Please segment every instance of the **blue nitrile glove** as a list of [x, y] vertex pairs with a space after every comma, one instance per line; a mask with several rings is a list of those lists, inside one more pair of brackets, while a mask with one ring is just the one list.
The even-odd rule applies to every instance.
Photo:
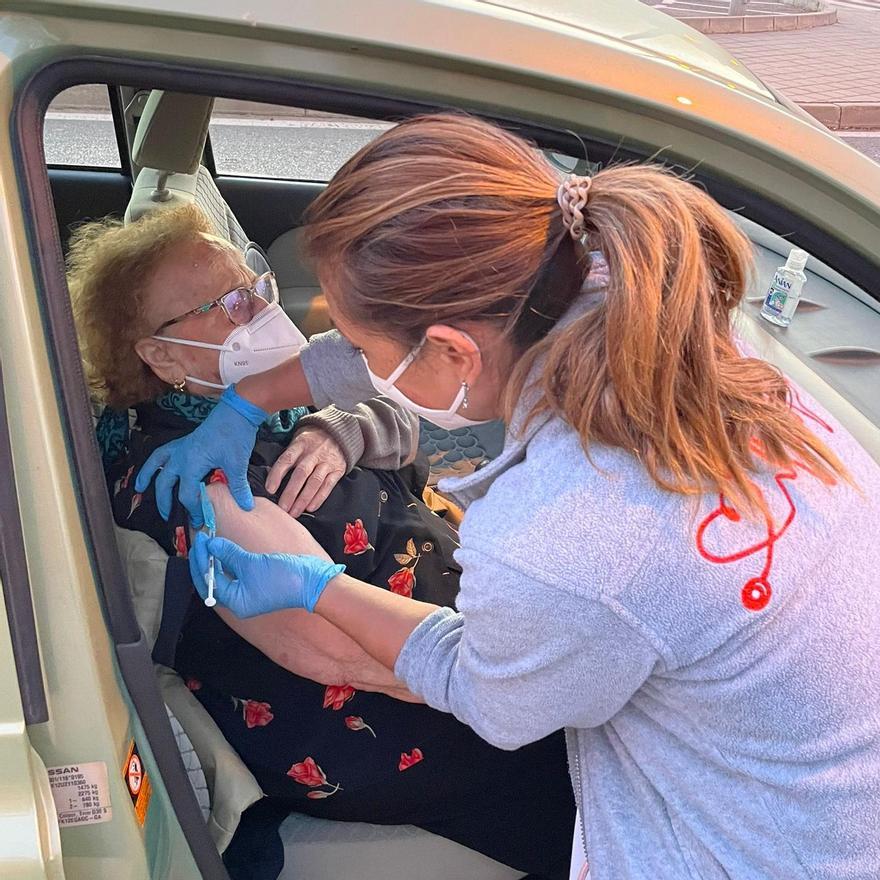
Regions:
[[[205, 533], [197, 533], [190, 550], [189, 563], [192, 580], [203, 599], [207, 597], [208, 590], [205, 578], [211, 555], [217, 559], [214, 593], [217, 603], [226, 607], [240, 619], [285, 609], [305, 609], [312, 612], [322, 592], [331, 579], [345, 570], [345, 566], [312, 556], [275, 553], [271, 554], [251, 553], [225, 538], [209, 538]], [[220, 570], [221, 566], [236, 578], [231, 578]]]
[[162, 469], [156, 480], [155, 491], [157, 507], [163, 519], [168, 520], [171, 512], [174, 486], [179, 481], [179, 499], [189, 513], [193, 527], [199, 528], [203, 525], [198, 484], [215, 468], [221, 468], [226, 476], [230, 493], [243, 510], [253, 510], [254, 501], [247, 479], [247, 467], [254, 445], [258, 428], [270, 415], [238, 395], [233, 384], [224, 390], [217, 405], [204, 422], [188, 435], [161, 446], [149, 457], [137, 475], [135, 486], [137, 492], [144, 492], [156, 472]]

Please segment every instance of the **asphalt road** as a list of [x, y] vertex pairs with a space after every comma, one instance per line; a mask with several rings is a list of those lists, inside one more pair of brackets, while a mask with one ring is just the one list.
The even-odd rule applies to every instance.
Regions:
[[[353, 153], [384, 129], [382, 123], [355, 123], [320, 120], [224, 120], [211, 126], [211, 139], [218, 172], [245, 176], [284, 177], [318, 181], [327, 180]], [[52, 164], [119, 167], [119, 159], [111, 118], [96, 114], [52, 114], [46, 121], [45, 139], [47, 160]], [[880, 132], [845, 134], [846, 142], [880, 163]]]
[[[264, 177], [281, 177], [321, 181], [327, 181], [349, 157], [387, 127], [380, 123], [344, 123], [321, 120], [224, 120], [211, 126], [211, 140], [217, 171], [222, 174]], [[119, 155], [111, 119], [100, 114], [80, 113], [47, 115], [45, 130], [45, 149], [48, 163], [53, 164], [119, 167]]]
[[880, 132], [863, 132], [857, 133], [852, 133], [844, 134], [844, 138], [848, 144], [871, 158], [876, 162], [880, 163]]

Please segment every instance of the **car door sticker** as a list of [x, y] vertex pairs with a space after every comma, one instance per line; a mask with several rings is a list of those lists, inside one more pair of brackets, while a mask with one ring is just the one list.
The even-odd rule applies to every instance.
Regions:
[[73, 764], [47, 768], [47, 772], [60, 828], [93, 824], [109, 821], [112, 817], [107, 768], [106, 763], [98, 761]]
[[152, 787], [149, 777], [146, 772], [135, 741], [132, 739], [129, 746], [126, 759], [122, 769], [122, 774], [129, 793], [138, 823], [143, 827], [147, 812], [152, 794]]

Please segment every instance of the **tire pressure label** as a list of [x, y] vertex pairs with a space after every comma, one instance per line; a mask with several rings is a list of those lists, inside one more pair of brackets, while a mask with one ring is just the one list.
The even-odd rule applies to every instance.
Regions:
[[105, 762], [89, 762], [46, 768], [60, 827], [68, 827], [99, 823], [109, 821], [112, 817], [107, 768]]
[[126, 759], [122, 769], [122, 774], [132, 801], [138, 823], [143, 827], [147, 812], [152, 794], [152, 786], [149, 778], [145, 770], [135, 742], [133, 739], [129, 746]]

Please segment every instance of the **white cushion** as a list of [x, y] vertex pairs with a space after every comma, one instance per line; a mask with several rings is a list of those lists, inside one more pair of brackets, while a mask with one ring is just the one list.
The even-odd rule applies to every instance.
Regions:
[[332, 822], [294, 813], [282, 825], [281, 834], [285, 850], [285, 863], [278, 880], [328, 880], [345, 877], [360, 880], [484, 880], [519, 880], [524, 874], [454, 842], [412, 826], [388, 826], [359, 823]]
[[166, 172], [194, 174], [199, 166], [204, 149], [214, 101], [213, 97], [153, 90], [147, 100], [136, 130], [132, 148], [132, 156], [136, 166], [153, 168]]

